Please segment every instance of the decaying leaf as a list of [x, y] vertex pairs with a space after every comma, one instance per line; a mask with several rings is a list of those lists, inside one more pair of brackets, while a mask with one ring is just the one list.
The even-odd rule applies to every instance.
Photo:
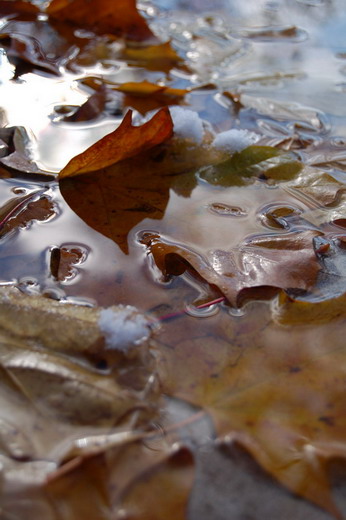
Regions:
[[345, 313], [331, 323], [319, 323], [310, 328], [303, 324], [292, 327], [288, 320], [287, 326], [281, 326], [272, 321], [270, 307], [264, 303], [247, 305], [243, 318], [229, 316], [226, 308], [208, 319], [200, 320], [197, 329], [195, 319], [187, 316], [167, 323], [160, 337], [160, 372], [166, 393], [207, 410], [213, 418], [218, 433], [225, 441], [237, 439], [260, 463], [268, 471], [292, 490], [337, 515], [337, 510], [331, 498], [326, 469], [327, 461], [335, 457], [345, 457], [344, 437], [345, 433], [345, 407], [344, 394], [345, 352], [343, 334]]
[[152, 32], [144, 19], [140, 15], [137, 10], [135, 0], [118, 0], [114, 3], [107, 0], [100, 0], [91, 6], [89, 0], [52, 0], [46, 11], [49, 16], [60, 21], [69, 22], [84, 28], [88, 28], [98, 33], [103, 34], [108, 33], [118, 36], [122, 36], [130, 40], [141, 41], [155, 38]]
[[72, 159], [61, 171], [59, 175], [60, 179], [98, 170], [100, 170], [125, 159], [136, 155], [159, 144], [164, 142], [172, 136], [173, 129], [173, 125], [171, 117], [167, 109], [162, 109], [149, 121], [141, 126], [132, 126], [132, 111], [128, 111], [119, 127], [86, 150], [86, 151]]
[[277, 305], [275, 305], [273, 315], [274, 320], [280, 324], [290, 326], [307, 324], [311, 323], [315, 324], [320, 323], [329, 323], [336, 319], [345, 317], [345, 306], [346, 296], [344, 293], [338, 296], [332, 297], [324, 300], [312, 302], [301, 300], [297, 297], [293, 299], [285, 293], [279, 294], [279, 299]]
[[[23, 339], [29, 339], [46, 348], [58, 351], [74, 353], [96, 353], [104, 351], [104, 337], [98, 325], [100, 310], [90, 307], [78, 306], [49, 299], [38, 296], [31, 296], [23, 294], [16, 288], [0, 287], [0, 327], [8, 333]], [[16, 319], [19, 313], [21, 317], [21, 322], [19, 327]], [[145, 348], [141, 349], [144, 353]]]
[[[32, 461], [43, 457], [55, 464], [64, 460], [67, 455], [74, 456], [78, 447], [78, 456], [97, 452], [133, 439], [131, 428], [145, 426], [156, 413], [160, 396], [155, 379], [155, 363], [146, 341], [112, 352], [105, 338], [100, 319], [102, 310], [98, 308], [84, 308], [39, 297], [25, 295], [15, 288], [1, 287], [0, 357], [1, 391], [0, 445], [5, 453]], [[10, 437], [8, 424], [12, 424], [18, 432], [14, 438]], [[119, 335], [123, 337], [126, 324], [117, 323]], [[25, 441], [24, 432], [32, 439], [32, 447]], [[29, 467], [27, 479], [33, 483]], [[115, 307], [112, 311], [115, 320], [117, 311]], [[78, 444], [79, 437], [85, 438]], [[22, 320], [15, 319], [19, 314]], [[99, 369], [100, 359], [103, 365]], [[76, 344], [77, 335], [80, 343]], [[118, 431], [121, 435], [113, 435]]]
[[189, 266], [211, 284], [218, 287], [221, 293], [225, 295], [232, 305], [238, 305], [248, 298], [267, 294], [270, 298], [276, 289], [285, 289], [290, 288], [306, 290], [310, 289], [314, 286], [320, 267], [313, 246], [313, 238], [320, 235], [316, 230], [279, 235], [259, 236], [237, 245], [233, 250], [212, 250], [205, 258], [190, 247], [170, 242], [159, 236], [147, 234], [142, 240], [147, 246], [148, 252], [152, 254], [156, 264], [165, 276], [182, 274]]

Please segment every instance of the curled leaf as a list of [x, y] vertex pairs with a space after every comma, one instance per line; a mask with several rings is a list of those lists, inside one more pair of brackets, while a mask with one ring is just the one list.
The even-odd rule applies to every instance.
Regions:
[[84, 152], [73, 158], [63, 169], [59, 174], [59, 179], [78, 175], [102, 169], [130, 157], [132, 157], [165, 141], [171, 137], [173, 132], [173, 124], [168, 109], [163, 108], [157, 113], [147, 122], [141, 126], [132, 126], [132, 111], [128, 111], [119, 127], [111, 133], [107, 135], [90, 147]]

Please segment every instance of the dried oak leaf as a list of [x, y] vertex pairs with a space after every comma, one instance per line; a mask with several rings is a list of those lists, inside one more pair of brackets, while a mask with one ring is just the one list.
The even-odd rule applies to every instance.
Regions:
[[130, 40], [140, 41], [156, 39], [145, 20], [138, 12], [136, 6], [136, 0], [117, 0], [113, 1], [105, 0], [98, 0], [97, 3], [86, 0], [52, 0], [45, 12], [54, 19], [75, 24], [85, 28], [90, 29], [99, 34], [105, 34], [107, 33], [123, 37]]
[[332, 498], [328, 481], [327, 462], [333, 458], [346, 457], [346, 415], [344, 382], [345, 378], [346, 352], [344, 339], [345, 311], [341, 317], [331, 323], [317, 323], [309, 327], [286, 322], [286, 326], [279, 325], [272, 319], [269, 305], [256, 303], [248, 306], [244, 317], [231, 317], [225, 308], [215, 316], [200, 321], [197, 328], [195, 319], [187, 316], [166, 323], [159, 337], [160, 357], [159, 371], [165, 394], [185, 401], [206, 411], [213, 419], [218, 437], [225, 442], [236, 440], [245, 447], [266, 470], [291, 490], [341, 518]]
[[125, 159], [132, 157], [165, 141], [171, 137], [173, 133], [173, 123], [168, 109], [163, 108], [153, 116], [151, 120], [140, 126], [132, 126], [132, 111], [127, 112], [120, 126], [111, 133], [107, 135], [83, 152], [72, 159], [63, 169], [59, 174], [59, 180], [85, 173], [100, 170]]

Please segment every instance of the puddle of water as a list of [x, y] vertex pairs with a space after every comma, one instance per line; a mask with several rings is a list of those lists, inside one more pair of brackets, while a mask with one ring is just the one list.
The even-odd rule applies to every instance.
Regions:
[[[0, 57], [1, 126], [20, 126], [26, 129], [31, 152], [39, 167], [48, 172], [57, 172], [74, 156], [117, 127], [131, 102], [113, 91], [97, 119], [80, 123], [65, 122], [61, 115], [83, 104], [94, 91], [90, 86], [91, 79], [110, 84], [146, 80], [174, 87], [205, 87], [187, 94], [185, 102], [207, 120], [215, 132], [236, 128], [245, 128], [258, 133], [262, 144], [300, 151], [304, 161], [314, 164], [324, 161], [341, 180], [345, 169], [346, 118], [343, 83], [345, 72], [346, 42], [341, 38], [340, 21], [344, 17], [342, 1], [305, 0], [273, 2], [262, 1], [236, 2], [218, 0], [210, 12], [210, 2], [173, 0], [169, 2], [141, 2], [140, 7], [146, 12], [155, 32], [165, 40], [169, 38], [190, 67], [190, 71], [172, 65], [170, 72], [127, 62], [121, 55], [120, 43], [107, 47], [103, 41], [96, 42], [91, 52], [84, 50], [73, 66], [73, 52], [60, 67], [62, 75], [57, 77], [44, 72], [27, 72], [15, 79], [15, 68], [2, 49]], [[134, 304], [146, 309], [164, 305], [181, 307], [181, 301], [194, 301], [206, 289], [202, 281], [189, 281], [178, 277], [165, 280], [155, 277], [145, 248], [136, 237], [147, 228], [180, 244], [192, 244], [197, 252], [205, 258], [212, 250], [234, 247], [247, 236], [294, 231], [300, 226], [309, 227], [301, 215], [309, 209], [298, 201], [293, 194], [275, 183], [266, 185], [258, 183], [249, 186], [222, 188], [199, 182], [191, 173], [192, 186], [168, 187], [167, 198], [161, 220], [145, 218], [134, 226], [129, 235], [129, 255], [125, 254], [114, 242], [91, 228], [72, 211], [61, 196], [57, 182], [41, 179], [30, 182], [23, 177], [0, 179], [0, 205], [3, 209], [14, 197], [20, 197], [38, 189], [49, 189], [57, 209], [55, 217], [45, 222], [34, 219], [28, 226], [1, 238], [0, 258], [2, 283], [17, 283], [29, 291], [47, 291], [57, 298], [76, 298], [87, 303], [95, 301], [103, 305], [115, 302]], [[73, 275], [64, 280], [53, 279], [51, 261], [52, 249], [81, 248], [85, 253], [82, 261], [73, 266]], [[76, 36], [85, 43], [90, 35], [83, 33]], [[202, 310], [189, 307], [187, 312], [201, 314]], [[202, 309], [206, 315], [214, 309]], [[327, 142], [327, 152], [321, 145]]]

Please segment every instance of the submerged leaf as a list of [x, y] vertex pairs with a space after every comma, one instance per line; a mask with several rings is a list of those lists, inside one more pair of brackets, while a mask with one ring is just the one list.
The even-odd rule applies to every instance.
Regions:
[[213, 185], [228, 186], [238, 186], [247, 183], [249, 178], [271, 179], [273, 180], [286, 181], [295, 177], [301, 170], [303, 166], [292, 153], [286, 153], [279, 149], [271, 147], [259, 146], [254, 145], [234, 154], [230, 159], [215, 166], [207, 168], [201, 172], [201, 177]]

